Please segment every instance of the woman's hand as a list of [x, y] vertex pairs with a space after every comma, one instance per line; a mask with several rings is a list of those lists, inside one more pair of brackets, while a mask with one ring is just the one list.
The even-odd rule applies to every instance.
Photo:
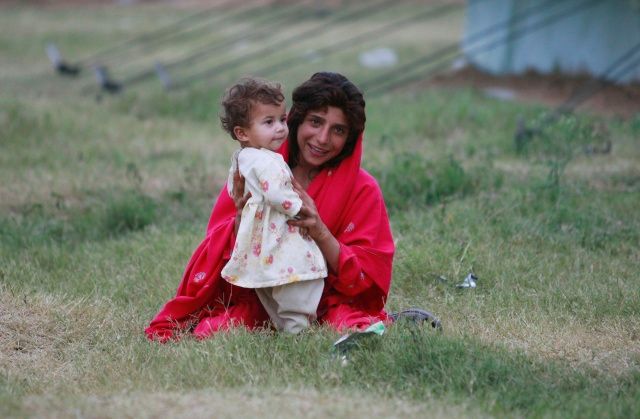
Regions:
[[320, 241], [331, 235], [329, 230], [320, 218], [314, 201], [307, 193], [298, 181], [292, 178], [293, 189], [300, 197], [302, 201], [302, 207], [294, 219], [288, 221], [288, 224], [294, 226], [299, 227], [303, 233], [315, 241]]
[[302, 201], [302, 207], [294, 219], [288, 221], [289, 225], [297, 227], [301, 229], [301, 234], [305, 234], [316, 242], [326, 260], [329, 269], [334, 272], [338, 272], [340, 249], [340, 245], [338, 241], [332, 234], [320, 217], [316, 206], [313, 200], [307, 193], [299, 182], [292, 178], [293, 188], [295, 192], [299, 195]]
[[251, 197], [251, 193], [244, 194], [245, 181], [243, 176], [240, 173], [238, 168], [234, 174], [233, 181], [233, 185], [232, 198], [234, 202], [237, 212], [236, 213], [234, 231], [237, 234], [241, 219], [242, 211], [249, 198]]

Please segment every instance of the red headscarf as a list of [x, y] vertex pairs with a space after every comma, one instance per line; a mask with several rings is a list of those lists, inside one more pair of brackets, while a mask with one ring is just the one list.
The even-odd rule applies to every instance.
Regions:
[[[368, 315], [385, 319], [386, 315], [383, 310], [390, 284], [394, 245], [388, 225], [388, 219], [379, 189], [373, 178], [360, 168], [362, 153], [362, 136], [360, 136], [352, 154], [346, 158], [335, 168], [323, 169], [311, 182], [307, 191], [314, 200], [322, 220], [343, 246], [348, 246], [341, 256], [341, 265], [345, 266], [345, 275], [371, 278], [373, 285], [357, 296], [342, 295], [330, 285], [339, 280], [333, 273], [328, 276], [319, 311], [342, 304], [356, 304]], [[223, 298], [220, 272], [228, 259], [235, 240], [234, 229], [236, 209], [224, 186], [217, 199], [209, 221], [205, 238], [194, 252], [187, 266], [175, 297], [166, 303], [145, 331], [150, 339], [154, 338], [163, 341], [172, 337], [175, 329], [183, 328], [200, 317], [203, 310]], [[290, 149], [286, 142], [279, 151], [287, 161]], [[354, 219], [365, 228], [355, 233], [350, 229]], [[358, 263], [347, 263], [342, 260], [349, 256]], [[363, 192], [358, 194], [354, 187]]]

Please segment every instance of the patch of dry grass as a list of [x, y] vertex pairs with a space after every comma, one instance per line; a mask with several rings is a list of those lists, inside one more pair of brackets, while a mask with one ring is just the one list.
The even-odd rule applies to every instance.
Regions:
[[[5, 180], [0, 186], [0, 207], [9, 210], [35, 204], [53, 205], [57, 202], [66, 207], [82, 206], [88, 191], [111, 190], [124, 187], [135, 188], [150, 196], [157, 197], [169, 191], [198, 188], [204, 192], [210, 192], [213, 184], [226, 177], [228, 158], [236, 144], [218, 130], [215, 110], [211, 111], [212, 121], [204, 125], [186, 124], [182, 121], [170, 119], [157, 123], [141, 121], [129, 116], [115, 115], [96, 106], [86, 106], [86, 117], [78, 122], [73, 109], [58, 112], [52, 107], [46, 107], [41, 111], [53, 121], [50, 126], [43, 122], [46, 118], [29, 119], [22, 103], [17, 114], [23, 119], [15, 129], [21, 143], [28, 142], [33, 144], [30, 150], [24, 150], [21, 144], [7, 144], [7, 152], [0, 157], [2, 164], [0, 174]], [[69, 142], [72, 137], [82, 137], [80, 144]], [[4, 113], [0, 109], [0, 122]]]
[[0, 292], [0, 366], [10, 380], [16, 378], [26, 384], [26, 388], [38, 392], [66, 382], [73, 381], [78, 368], [72, 361], [72, 353], [79, 349], [84, 350], [94, 337], [96, 331], [104, 327], [104, 322], [113, 321], [104, 311], [99, 315], [100, 310], [88, 299], [66, 301], [51, 295], [16, 293], [4, 287]]
[[24, 399], [24, 409], [30, 416], [46, 418], [61, 418], [75, 416], [90, 418], [108, 418], [112, 417], [145, 418], [167, 417], [188, 419], [197, 418], [240, 418], [259, 417], [267, 419], [274, 418], [343, 418], [376, 417], [393, 418], [422, 417], [439, 418], [486, 417], [485, 415], [469, 406], [430, 399], [420, 402], [406, 400], [400, 395], [396, 398], [382, 398], [361, 392], [347, 391], [322, 391], [300, 388], [289, 388], [279, 391], [250, 387], [234, 389], [209, 388], [197, 391], [188, 391], [171, 393], [163, 392], [150, 393], [138, 392], [123, 394], [88, 396], [74, 399], [73, 403], [53, 396], [32, 396]]

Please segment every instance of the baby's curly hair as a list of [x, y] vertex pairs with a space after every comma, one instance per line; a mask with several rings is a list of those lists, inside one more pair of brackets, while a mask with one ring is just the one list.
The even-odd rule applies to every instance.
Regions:
[[235, 84], [226, 90], [221, 101], [222, 108], [220, 116], [221, 125], [224, 130], [230, 134], [233, 139], [238, 140], [234, 133], [234, 127], [238, 126], [247, 128], [250, 126], [251, 118], [252, 104], [258, 102], [264, 104], [280, 105], [285, 99], [282, 88], [280, 84], [262, 79], [250, 77], [246, 77], [241, 79]]

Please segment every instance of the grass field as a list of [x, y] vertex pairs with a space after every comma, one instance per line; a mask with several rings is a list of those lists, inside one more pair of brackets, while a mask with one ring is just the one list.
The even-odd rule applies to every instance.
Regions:
[[[322, 45], [368, 27], [363, 23], [326, 27], [324, 32], [253, 63], [224, 71], [202, 82], [166, 94], [153, 78], [114, 96], [97, 93], [90, 70], [73, 80], [54, 75], [43, 51], [47, 41], [55, 41], [70, 62], [194, 12], [171, 2], [125, 5], [104, 2], [100, 5], [0, 5], [0, 386], [0, 417], [485, 417], [640, 417], [640, 115], [622, 120], [581, 113], [561, 118], [527, 143], [514, 143], [517, 120], [538, 121], [550, 110], [541, 106], [499, 102], [469, 88], [410, 88], [368, 98], [364, 167], [377, 177], [385, 193], [397, 246], [389, 311], [416, 306], [435, 312], [443, 322], [443, 334], [399, 323], [350, 353], [346, 365], [330, 350], [339, 334], [317, 326], [298, 336], [236, 330], [202, 342], [189, 338], [165, 346], [147, 342], [142, 331], [162, 304], [173, 294], [189, 255], [202, 238], [213, 199], [225, 181], [229, 156], [236, 145], [222, 133], [217, 118], [219, 96], [227, 83], [259, 66], [284, 60], [305, 61]], [[464, 17], [459, 10], [427, 24], [406, 25], [405, 30], [268, 75], [284, 83], [287, 92], [317, 69], [339, 70], [358, 82], [383, 72], [360, 67], [358, 53], [381, 46], [395, 48], [402, 60], [458, 40]], [[223, 62], [322, 22], [322, 16], [307, 16], [251, 42], [230, 45], [214, 57]], [[124, 80], [160, 57], [133, 50], [111, 63], [113, 76]], [[240, 21], [226, 18], [212, 37], [259, 26], [259, 14]], [[209, 40], [193, 38], [164, 49], [172, 58]], [[371, 16], [368, 25], [403, 17], [407, 11], [399, 7], [388, 14]], [[471, 270], [479, 277], [476, 290], [455, 288]], [[176, 70], [175, 76], [186, 77], [211, 63]]]

